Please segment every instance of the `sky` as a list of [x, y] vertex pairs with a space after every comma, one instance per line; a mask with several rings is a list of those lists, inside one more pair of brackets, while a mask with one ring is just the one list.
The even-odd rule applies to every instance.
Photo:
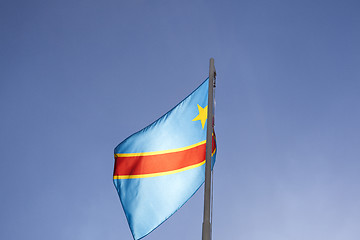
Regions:
[[[8, 240], [27, 239], [77, 240], [114, 239], [123, 240], [132, 239], [112, 178], [114, 160], [113, 150], [122, 140], [151, 123], [176, 105], [208, 77], [210, 57], [214, 57], [217, 74], [215, 126], [218, 146], [217, 159], [214, 171], [213, 239], [280, 240], [324, 239], [329, 240], [356, 240], [360, 239], [360, 29], [360, 2], [355, 0], [250, 1], [212, 0], [155, 0], [49, 1], [1, 0], [0, 5], [0, 209], [0, 238]], [[203, 187], [174, 215], [144, 239], [148, 240], [183, 239], [201, 239], [203, 204]]]

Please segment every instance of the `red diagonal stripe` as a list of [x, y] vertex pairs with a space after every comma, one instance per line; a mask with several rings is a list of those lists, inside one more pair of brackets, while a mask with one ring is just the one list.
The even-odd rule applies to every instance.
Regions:
[[156, 155], [146, 156], [117, 157], [115, 159], [114, 176], [129, 175], [136, 175], [158, 173], [176, 170], [186, 167], [194, 165], [200, 163], [205, 160], [206, 143], [193, 148], [177, 152]]

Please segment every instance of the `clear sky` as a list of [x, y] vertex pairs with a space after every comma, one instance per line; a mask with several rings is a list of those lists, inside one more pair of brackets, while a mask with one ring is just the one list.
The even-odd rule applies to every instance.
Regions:
[[[212, 0], [130, 0], [33, 1], [1, 0], [0, 7], [0, 238], [8, 240], [29, 239], [63, 240], [132, 239], [121, 205], [112, 181], [114, 147], [128, 136], [149, 124], [173, 107], [193, 90], [208, 76], [209, 57], [214, 57], [217, 72], [216, 105], [216, 126], [218, 149], [214, 183], [213, 239], [280, 240], [324, 239], [329, 240], [360, 240], [360, 2], [356, 0], [303, 0], [299, 1], [277, 0], [216, 1]], [[145, 240], [183, 239], [201, 239], [203, 188], [179, 210]]]

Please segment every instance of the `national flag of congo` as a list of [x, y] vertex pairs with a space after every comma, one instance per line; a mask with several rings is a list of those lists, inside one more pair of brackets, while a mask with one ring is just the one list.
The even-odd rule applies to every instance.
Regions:
[[[208, 78], [193, 92], [170, 111], [148, 126], [127, 138], [116, 147], [114, 152], [115, 162], [113, 180], [118, 193], [134, 239], [141, 239], [152, 231], [168, 218], [188, 200], [200, 187], [204, 181], [205, 174], [206, 137], [207, 121], [208, 83]], [[215, 161], [216, 151], [215, 133], [213, 134], [212, 144], [213, 148], [212, 157], [212, 167]]]

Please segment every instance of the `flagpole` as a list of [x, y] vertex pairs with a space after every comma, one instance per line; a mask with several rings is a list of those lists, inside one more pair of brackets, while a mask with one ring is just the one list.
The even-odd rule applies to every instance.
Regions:
[[202, 232], [202, 240], [211, 240], [212, 225], [211, 220], [211, 163], [212, 145], [213, 123], [213, 93], [215, 72], [214, 59], [210, 57], [209, 76], [208, 101], [207, 124], [206, 152], [205, 175], [204, 203], [204, 210]]

